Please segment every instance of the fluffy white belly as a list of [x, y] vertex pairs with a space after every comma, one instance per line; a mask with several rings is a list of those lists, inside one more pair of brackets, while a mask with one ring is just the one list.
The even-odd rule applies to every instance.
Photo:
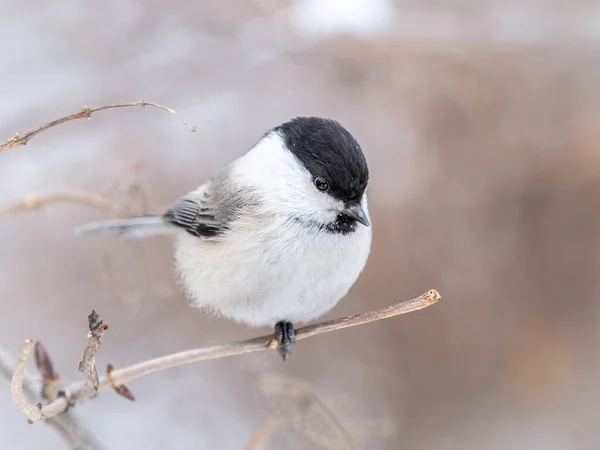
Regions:
[[187, 293], [195, 306], [202, 307], [238, 322], [251, 326], [273, 326], [277, 321], [286, 320], [295, 323], [307, 322], [329, 311], [347, 292], [354, 283], [365, 265], [369, 254], [371, 241], [371, 228], [359, 225], [356, 231], [347, 235], [327, 233], [304, 227], [296, 223], [272, 223], [263, 228], [247, 227], [262, 230], [252, 235], [238, 231], [217, 242], [206, 241], [187, 234], [178, 236], [176, 252], [177, 267]]

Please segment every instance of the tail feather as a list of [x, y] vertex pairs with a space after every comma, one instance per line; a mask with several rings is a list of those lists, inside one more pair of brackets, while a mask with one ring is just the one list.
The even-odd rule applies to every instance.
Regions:
[[142, 238], [162, 235], [175, 234], [178, 232], [178, 228], [167, 222], [161, 216], [151, 216], [147, 217], [142, 217], [126, 219], [118, 219], [94, 222], [85, 224], [76, 228], [75, 235], [87, 235], [91, 234], [115, 237], [121, 237]]

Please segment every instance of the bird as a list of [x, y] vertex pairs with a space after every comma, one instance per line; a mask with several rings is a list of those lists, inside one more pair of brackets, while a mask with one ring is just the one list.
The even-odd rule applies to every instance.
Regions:
[[142, 238], [164, 235], [175, 235], [174, 256], [176, 274], [191, 305], [249, 327], [272, 327], [281, 359], [288, 359], [295, 340], [295, 325], [309, 322], [327, 313], [346, 295], [364, 269], [371, 250], [372, 229], [367, 200], [369, 169], [363, 150], [352, 134], [337, 120], [313, 116], [293, 118], [269, 130], [243, 155], [228, 164], [210, 180], [176, 200], [162, 215], [108, 220], [84, 224], [75, 229], [76, 235], [97, 235], [124, 238]]

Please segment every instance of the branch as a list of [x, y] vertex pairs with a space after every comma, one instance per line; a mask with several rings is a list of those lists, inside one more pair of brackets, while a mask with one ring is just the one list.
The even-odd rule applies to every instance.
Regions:
[[89, 326], [88, 341], [83, 356], [82, 360], [79, 364], [79, 371], [84, 374], [85, 378], [86, 391], [83, 395], [87, 398], [92, 398], [96, 396], [98, 391], [99, 381], [95, 361], [96, 355], [101, 345], [101, 339], [108, 328], [108, 325], [104, 324], [94, 309], [88, 317], [88, 328]]
[[[357, 426], [350, 431], [347, 425], [340, 420], [332, 409], [322, 401], [319, 394], [309, 384], [293, 378], [272, 375], [261, 377], [260, 388], [266, 396], [283, 396], [279, 406], [272, 411], [255, 431], [250, 441], [246, 446], [244, 450], [259, 450], [267, 448], [267, 443], [282, 425], [290, 425], [300, 431], [304, 431], [307, 437], [320, 447], [324, 443], [323, 447], [332, 448], [357, 449], [357, 444]], [[310, 432], [318, 419], [318, 430], [315, 434], [320, 438], [316, 439]], [[319, 416], [309, 421], [311, 410]], [[334, 445], [332, 434], [338, 434], [338, 442]]]
[[[52, 428], [66, 441], [70, 448], [80, 450], [86, 449], [101, 450], [106, 448], [94, 433], [87, 429], [74, 412], [67, 411], [59, 415], [47, 419], [44, 422]], [[44, 400], [45, 384], [46, 379], [58, 376], [54, 373], [52, 368], [46, 366], [41, 370], [47, 370], [43, 373], [44, 383], [35, 377], [24, 374], [23, 377], [22, 394], [28, 398], [28, 401], [39, 402]], [[16, 368], [14, 358], [9, 354], [0, 348], [0, 375], [10, 380]], [[36, 347], [36, 357], [40, 350]], [[21, 398], [24, 403], [25, 401], [22, 395]]]
[[96, 193], [79, 191], [81, 192], [61, 192], [46, 194], [29, 194], [21, 200], [0, 207], [0, 219], [4, 219], [25, 212], [33, 210], [37, 210], [51, 203], [76, 203], [90, 206], [107, 212], [111, 214], [115, 214], [117, 210], [117, 206], [102, 196]]
[[245, 450], [260, 450], [265, 448], [266, 444], [281, 424], [285, 422], [298, 410], [305, 411], [313, 399], [306, 392], [301, 392], [287, 401], [283, 406], [267, 416], [267, 417], [255, 431], [249, 443], [246, 445]]
[[109, 109], [131, 107], [139, 107], [152, 106], [168, 112], [179, 117], [182, 121], [192, 132], [196, 131], [196, 127], [192, 125], [180, 117], [178, 113], [172, 109], [155, 103], [143, 101], [138, 101], [120, 104], [109, 105], [93, 108], [86, 107], [75, 113], [52, 121], [24, 134], [17, 133], [7, 141], [0, 145], [0, 152], [8, 150], [12, 148], [26, 145], [31, 138], [49, 129], [70, 121], [87, 118], [90, 119], [92, 113]]
[[[137, 378], [160, 371], [192, 363], [210, 359], [215, 359], [275, 348], [277, 343], [272, 334], [260, 337], [228, 344], [196, 349], [181, 352], [149, 360], [129, 367], [113, 371], [111, 377], [115, 383], [122, 384]], [[369, 312], [328, 321], [303, 327], [295, 330], [295, 339], [298, 341], [324, 333], [364, 324], [408, 313], [422, 309], [435, 303], [441, 299], [440, 295], [434, 289], [419, 297], [392, 306]], [[110, 385], [104, 376], [100, 381], [100, 390]]]
[[[189, 350], [149, 360], [122, 369], [114, 370], [110, 369], [110, 373], [100, 378], [94, 393], [112, 388], [119, 392], [120, 386], [129, 381], [147, 375], [183, 365], [210, 359], [215, 359], [276, 348], [277, 343], [272, 334], [260, 337], [228, 344]], [[381, 309], [360, 314], [327, 321], [297, 329], [295, 335], [297, 341], [309, 338], [324, 333], [385, 319], [419, 310], [438, 302], [442, 298], [437, 291], [432, 290], [414, 299]], [[13, 376], [12, 389], [13, 398], [19, 407], [27, 416], [31, 423], [52, 417], [66, 410], [69, 404], [77, 403], [89, 398], [88, 382], [74, 382], [66, 388], [65, 396], [58, 398], [47, 405], [29, 405], [23, 401], [21, 389], [23, 375], [29, 354], [34, 344], [28, 339], [24, 344]]]
[[22, 388], [25, 376], [27, 362], [30, 353], [34, 347], [34, 341], [28, 339], [24, 343], [22, 347], [18, 361], [15, 365], [11, 383], [11, 392], [14, 400], [17, 405], [28, 417], [28, 422], [33, 423], [40, 420], [43, 416], [41, 411], [43, 407], [41, 403], [34, 405], [28, 403], [23, 396], [23, 390]]
[[[79, 364], [79, 371], [83, 373], [85, 378], [81, 387], [68, 395], [64, 393], [45, 406], [40, 403], [33, 405], [24, 400], [22, 387], [28, 359], [35, 344], [32, 340], [26, 340], [22, 347], [19, 359], [15, 366], [11, 384], [11, 390], [13, 398], [18, 407], [26, 414], [29, 423], [34, 423], [46, 418], [53, 417], [67, 410], [70, 405], [97, 396], [99, 382], [95, 362], [95, 356], [101, 345], [101, 339], [108, 327], [100, 318], [97, 312], [93, 311], [88, 317], [89, 334], [82, 360]], [[46, 363], [42, 372], [54, 373], [53, 369], [48, 368]]]

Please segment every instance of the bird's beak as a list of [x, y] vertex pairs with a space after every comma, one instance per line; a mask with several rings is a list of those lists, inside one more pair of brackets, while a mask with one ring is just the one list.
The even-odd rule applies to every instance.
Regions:
[[366, 214], [359, 203], [353, 203], [347, 205], [343, 211], [343, 215], [344, 214], [354, 219], [360, 223], [365, 226], [370, 226], [369, 220]]

